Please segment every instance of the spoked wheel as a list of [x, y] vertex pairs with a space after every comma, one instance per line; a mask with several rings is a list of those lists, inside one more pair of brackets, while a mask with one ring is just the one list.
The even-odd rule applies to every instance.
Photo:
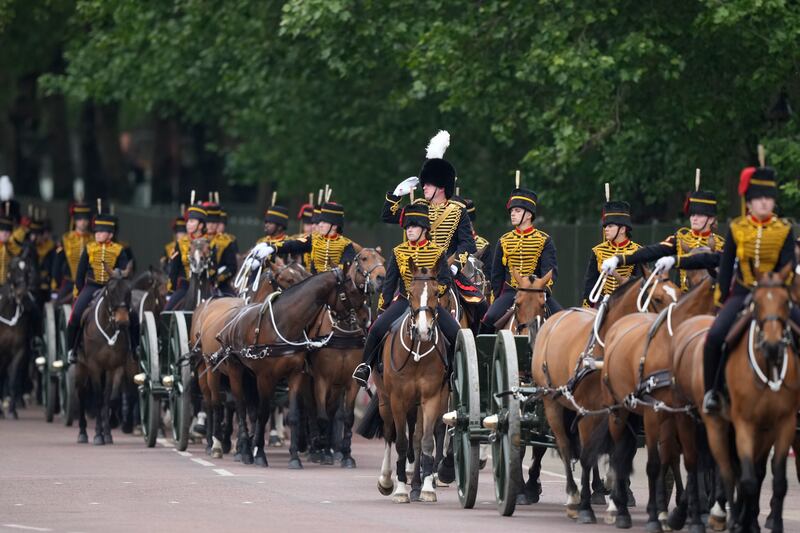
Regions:
[[453, 437], [455, 469], [459, 500], [463, 508], [474, 508], [478, 486], [480, 445], [476, 442], [472, 442], [472, 431], [481, 428], [480, 397], [476, 344], [472, 331], [468, 329], [461, 329], [458, 334], [454, 355], [455, 366], [452, 379], [453, 383], [449, 406], [457, 412], [457, 421], [453, 429]]
[[56, 340], [57, 350], [57, 358], [60, 362], [61, 367], [55, 377], [59, 382], [59, 390], [60, 410], [65, 426], [72, 426], [75, 416], [77, 408], [77, 400], [74, 381], [75, 369], [69, 366], [68, 357], [69, 346], [67, 346], [67, 327], [72, 308], [70, 304], [63, 304], [56, 312], [57, 336]]
[[179, 451], [184, 451], [188, 447], [190, 428], [192, 417], [192, 399], [191, 395], [192, 377], [192, 372], [188, 357], [189, 352], [187, 314], [180, 312], [174, 313], [170, 322], [168, 355], [170, 371], [175, 378], [169, 397], [170, 408], [172, 416], [173, 436]]
[[152, 311], [145, 311], [141, 328], [140, 355], [139, 362], [141, 371], [146, 374], [145, 380], [139, 387], [139, 392], [141, 423], [145, 442], [148, 447], [155, 447], [160, 421], [160, 400], [153, 392], [153, 384], [160, 384], [160, 376], [158, 346], [156, 323]]
[[518, 481], [522, 475], [522, 470], [520, 451], [520, 401], [513, 395], [507, 392], [519, 385], [517, 353], [514, 337], [509, 330], [498, 331], [493, 358], [492, 373], [490, 384], [490, 392], [489, 413], [497, 415], [498, 420], [494, 440], [492, 444], [492, 457], [495, 486], [495, 495], [498, 512], [504, 516], [511, 516], [515, 509], [517, 495], [520, 489]]
[[44, 330], [45, 352], [45, 363], [42, 368], [42, 384], [43, 388], [46, 422], [52, 423], [55, 414], [59, 411], [58, 386], [57, 376], [54, 376], [53, 363], [56, 360], [57, 354], [56, 314], [53, 302], [47, 302], [44, 307]]

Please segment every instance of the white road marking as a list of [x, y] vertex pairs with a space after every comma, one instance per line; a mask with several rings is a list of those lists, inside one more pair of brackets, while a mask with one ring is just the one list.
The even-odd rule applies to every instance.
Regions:
[[322, 504], [328, 504], [332, 503], [332, 502], [328, 500], [326, 500], [319, 502]]
[[267, 482], [263, 481], [257, 481], [257, 484], [264, 484]]
[[235, 474], [225, 469], [220, 468], [218, 469], [214, 469], [214, 472], [221, 476], [234, 476]]
[[174, 445], [165, 439], [163, 438], [157, 438], [157, 443], [167, 448], [174, 448]]
[[24, 505], [21, 503], [16, 503], [15, 502], [14, 506], [20, 507]]
[[28, 526], [19, 524], [3, 524], [3, 527], [11, 529], [16, 529], [34, 531], [42, 531], [40, 532], [54, 531], [49, 528], [44, 528], [32, 526]]
[[126, 484], [133, 484], [133, 482], [131, 481], [124, 481], [121, 483]]
[[187, 451], [178, 451], [176, 450], [178, 454], [179, 455], [183, 457], [191, 457], [192, 455], [192, 453]]
[[177, 501], [172, 500], [174, 501], [171, 501], [168, 503], [173, 504], [177, 504], [181, 503]]
[[54, 482], [54, 485], [63, 485], [63, 482]]
[[191, 461], [195, 462], [200, 465], [208, 467], [211, 466], [216, 466], [212, 463], [203, 459], [199, 458], [192, 458]]
[[99, 502], [90, 502], [89, 505], [99, 505]]
[[243, 501], [242, 504], [251, 504], [254, 502], [250, 501]]

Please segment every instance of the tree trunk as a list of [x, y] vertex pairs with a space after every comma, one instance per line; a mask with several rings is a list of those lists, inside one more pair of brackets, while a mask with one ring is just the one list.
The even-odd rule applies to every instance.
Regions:
[[110, 104], [96, 105], [94, 117], [95, 121], [95, 132], [98, 150], [105, 179], [105, 197], [119, 199], [128, 201], [133, 191], [127, 175], [127, 165], [123, 157], [119, 140], [120, 136], [119, 127], [119, 106], [116, 102]]
[[40, 165], [39, 118], [38, 102], [36, 96], [36, 74], [23, 77], [17, 80], [17, 96], [10, 111], [9, 116], [14, 132], [14, 140], [11, 170], [11, 177], [15, 187], [15, 195], [38, 195], [38, 185]]
[[80, 138], [81, 172], [84, 184], [85, 200], [94, 204], [94, 199], [105, 195], [105, 184], [103, 177], [102, 168], [96, 136], [95, 119], [96, 107], [92, 101], [86, 101], [81, 108], [80, 127]]
[[[69, 123], [67, 115], [66, 98], [61, 94], [55, 93], [42, 99], [42, 105], [46, 117], [48, 150], [52, 165], [53, 193], [55, 198], [65, 198], [72, 199], [75, 171], [71, 152]], [[59, 49], [50, 72], [61, 75], [64, 71], [63, 57]]]

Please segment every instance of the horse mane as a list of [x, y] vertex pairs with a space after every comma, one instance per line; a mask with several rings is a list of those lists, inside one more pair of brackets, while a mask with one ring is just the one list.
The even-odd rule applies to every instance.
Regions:
[[288, 288], [281, 291], [282, 296], [287, 296], [292, 294], [298, 290], [310, 281], [325, 273], [326, 273], [331, 271], [326, 271], [328, 272], [323, 272], [315, 274], [295, 284]]
[[618, 299], [620, 299], [630, 286], [642, 279], [642, 275], [636, 275], [630, 277], [627, 281], [618, 287], [610, 296], [608, 302], [610, 304]]

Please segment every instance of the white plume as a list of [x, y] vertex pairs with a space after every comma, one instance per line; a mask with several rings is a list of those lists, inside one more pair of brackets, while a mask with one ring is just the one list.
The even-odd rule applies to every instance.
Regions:
[[10, 179], [7, 175], [0, 176], [0, 201], [7, 201], [13, 199], [14, 193], [14, 189]]
[[444, 154], [450, 143], [450, 134], [444, 130], [440, 130], [430, 141], [426, 149], [426, 159], [432, 159], [436, 158], [438, 159], [443, 158]]

